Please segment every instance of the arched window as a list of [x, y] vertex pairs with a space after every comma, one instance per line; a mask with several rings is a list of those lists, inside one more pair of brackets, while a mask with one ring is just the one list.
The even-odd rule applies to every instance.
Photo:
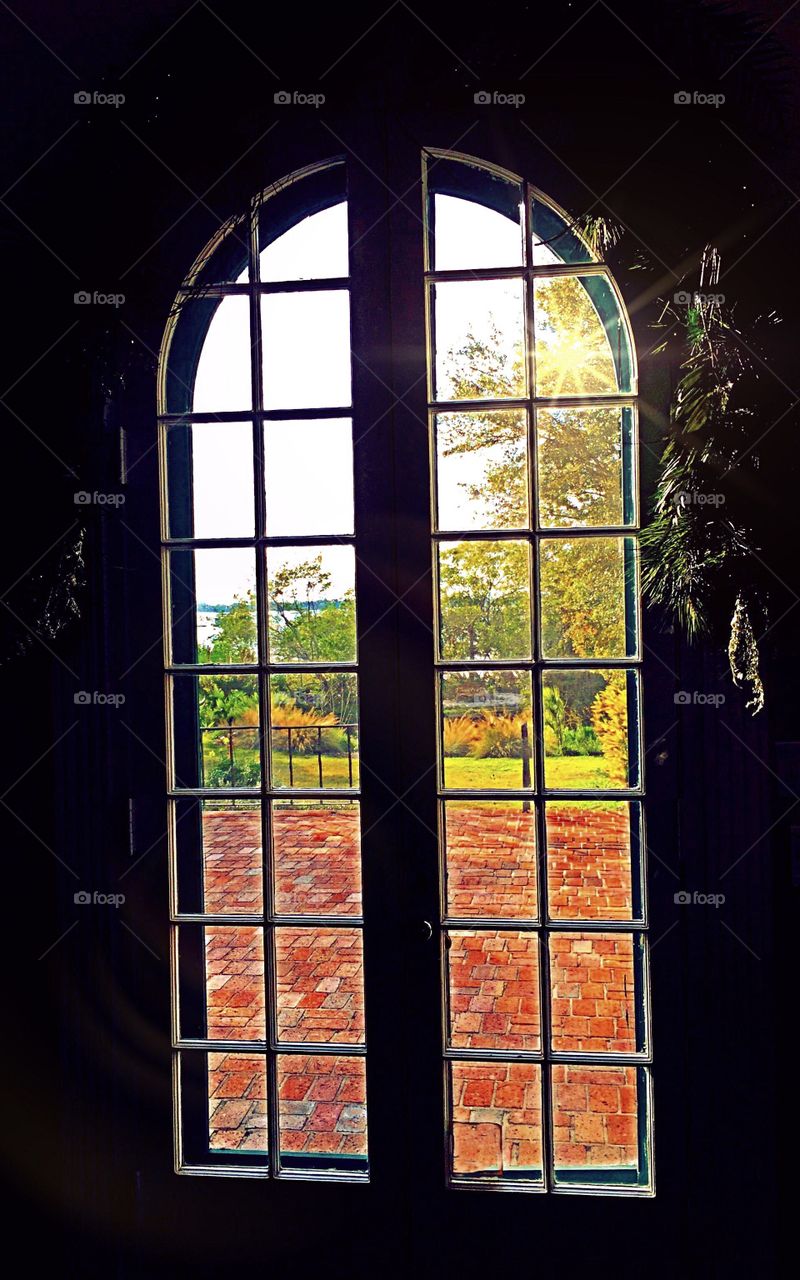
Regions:
[[[434, 638], [430, 670], [439, 746], [427, 776], [439, 809], [441, 919], [425, 927], [441, 945], [445, 1150], [449, 1185], [648, 1192], [652, 1186], [645, 898], [642, 849], [635, 449], [636, 367], [629, 325], [612, 275], [567, 216], [527, 182], [471, 158], [432, 150], [424, 155], [425, 260], [405, 264], [426, 294], [427, 356], [420, 341], [419, 371], [428, 384]], [[346, 165], [340, 160], [307, 168], [264, 192], [205, 249], [188, 275], [166, 329], [160, 369], [166, 657], [178, 1167], [180, 1171], [367, 1180], [367, 1036], [380, 1047], [383, 1023], [365, 1017], [360, 807], [378, 784], [403, 803], [390, 763], [361, 754], [359, 686], [373, 684], [383, 655], [360, 645], [357, 575], [370, 560], [363, 531], [379, 518], [366, 472], [354, 490], [353, 372], [372, 363], [369, 343], [351, 346], [348, 202]], [[414, 705], [404, 708], [401, 751], [413, 751]], [[409, 1003], [397, 976], [383, 1003]], [[372, 1099], [383, 1086], [369, 1075]]]

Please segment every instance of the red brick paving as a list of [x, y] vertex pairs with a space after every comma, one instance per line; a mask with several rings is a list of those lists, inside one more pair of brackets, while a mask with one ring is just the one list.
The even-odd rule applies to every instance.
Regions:
[[[456, 1048], [533, 1049], [540, 1047], [536, 934], [510, 930], [472, 931], [453, 931], [449, 952], [452, 1043]], [[279, 1035], [293, 1040], [351, 1044], [364, 1040], [361, 934], [359, 929], [312, 929], [286, 925], [276, 928]], [[530, 917], [536, 910], [535, 817], [513, 807], [448, 805], [449, 910], [460, 916]], [[554, 1048], [632, 1051], [635, 1047], [632, 941], [629, 935], [573, 933], [551, 936]], [[540, 1103], [532, 1099], [537, 1065], [464, 1063], [453, 1067], [456, 1172], [505, 1172], [537, 1167], [541, 1141]], [[276, 903], [282, 913], [358, 914], [361, 909], [357, 808], [277, 808], [273, 815]], [[626, 814], [564, 804], [548, 810], [549, 907], [555, 918], [627, 918], [631, 912], [630, 846]], [[366, 1146], [362, 1060], [308, 1055], [280, 1056], [282, 1148], [289, 1151], [362, 1154]], [[635, 1071], [631, 1069], [555, 1067], [564, 1086], [584, 1085], [585, 1108], [570, 1111], [565, 1100], [580, 1101], [578, 1093], [556, 1094], [559, 1164], [635, 1164]], [[209, 1037], [262, 1040], [266, 1036], [261, 929], [255, 926], [206, 926]], [[204, 817], [205, 910], [222, 913], [261, 911], [261, 821], [257, 811], [208, 811]], [[264, 1150], [264, 1064], [257, 1055], [209, 1055], [210, 1139], [220, 1149]], [[605, 1073], [602, 1082], [618, 1092], [619, 1111], [601, 1109], [601, 1092], [588, 1090], [588, 1070]], [[516, 1071], [526, 1083], [524, 1104], [507, 1090]], [[329, 1075], [339, 1071], [343, 1081], [333, 1093]]]
[[552, 919], [599, 919], [625, 920], [631, 918], [632, 902], [630, 831], [626, 807], [608, 811], [567, 804], [547, 811], [548, 867], [548, 906]]
[[635, 980], [632, 934], [577, 933], [550, 935], [550, 966], [552, 990], [552, 1032], [553, 1048], [560, 1051], [582, 1050], [629, 1053], [635, 1051]]
[[206, 988], [207, 1030], [209, 1038], [232, 1040], [257, 1040], [266, 1038], [264, 992], [264, 958], [262, 929], [254, 926], [206, 926]]
[[453, 932], [449, 934], [448, 960], [451, 1043], [455, 1048], [536, 1050], [540, 1047], [540, 1019], [538, 963], [538, 935], [533, 932], [509, 931]]
[[456, 1175], [489, 1174], [494, 1176], [542, 1170], [542, 1135], [541, 1066], [533, 1063], [479, 1063], [454, 1061], [452, 1065], [451, 1086], [453, 1128], [453, 1171]]
[[[360, 845], [358, 807], [354, 804], [342, 809], [327, 808], [273, 807], [272, 831], [275, 854], [275, 907], [280, 914], [360, 915], [361, 907]], [[206, 810], [203, 819], [204, 862], [206, 911], [210, 913], [258, 913], [262, 912], [262, 859], [260, 813], [256, 810]]]
[[361, 930], [344, 928], [300, 928], [281, 926], [275, 930], [277, 994], [278, 1004], [277, 1015], [279, 1040], [342, 1044], [362, 1043], [364, 1038], [363, 948]]
[[455, 918], [481, 917], [536, 918], [537, 912], [535, 814], [523, 812], [521, 806], [449, 802], [445, 810], [448, 913]]
[[279, 1111], [282, 1153], [324, 1154], [347, 1156], [365, 1156], [367, 1149], [366, 1077], [364, 1059], [338, 1056], [279, 1055], [278, 1062]]
[[559, 1064], [552, 1067], [554, 1103], [554, 1156], [557, 1167], [568, 1168], [598, 1166], [615, 1167], [636, 1167], [638, 1160], [637, 1129], [638, 1110], [635, 1067], [582, 1066]]
[[208, 1058], [209, 1124], [209, 1145], [211, 1150], [267, 1151], [266, 1077], [264, 1056], [227, 1053], [209, 1053]]

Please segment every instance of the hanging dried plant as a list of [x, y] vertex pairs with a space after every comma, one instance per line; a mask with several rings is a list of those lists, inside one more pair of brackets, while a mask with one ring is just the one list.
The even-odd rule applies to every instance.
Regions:
[[747, 352], [753, 343], [745, 343], [719, 290], [720, 260], [717, 250], [707, 246], [702, 258], [698, 291], [677, 293], [661, 314], [681, 326], [685, 346], [680, 378], [671, 404], [669, 437], [662, 457], [651, 522], [642, 532], [643, 589], [648, 598], [671, 614], [690, 640], [713, 632], [720, 613], [729, 627], [728, 654], [734, 683], [750, 691], [748, 705], [755, 713], [763, 707], [764, 693], [758, 673], [758, 650], [753, 620], [765, 618], [764, 604], [756, 583], [756, 539], [750, 515], [742, 512], [729, 477], [747, 454], [750, 468], [758, 464], [751, 447], [760, 430], [753, 384], [757, 379]]

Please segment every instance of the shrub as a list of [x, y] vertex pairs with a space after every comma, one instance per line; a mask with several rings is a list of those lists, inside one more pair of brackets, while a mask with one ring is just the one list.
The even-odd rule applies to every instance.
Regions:
[[443, 730], [444, 754], [449, 757], [461, 757], [469, 755], [476, 738], [476, 723], [468, 716], [463, 715], [455, 717], [445, 717]]
[[592, 727], [587, 725], [580, 725], [574, 728], [566, 728], [563, 735], [563, 755], [568, 756], [598, 756], [602, 754], [602, 747], [596, 733]]
[[234, 757], [234, 763], [232, 768], [228, 758], [213, 765], [208, 771], [204, 779], [204, 785], [212, 788], [231, 787], [259, 787], [261, 782], [260, 763], [258, 756], [245, 758], [239, 755]]
[[469, 753], [476, 758], [522, 758], [523, 754], [522, 726], [529, 723], [526, 715], [515, 717], [500, 715], [488, 712], [474, 725], [474, 740]]
[[[304, 710], [293, 703], [273, 704], [271, 711], [272, 726], [280, 732], [273, 732], [273, 751], [288, 751], [289, 735], [283, 730], [292, 728], [291, 741], [293, 755], [315, 755], [319, 752], [328, 755], [344, 755], [347, 750], [346, 731], [338, 727], [336, 714]], [[357, 749], [357, 742], [351, 732], [351, 744], [353, 750]], [[318, 726], [325, 726], [321, 734]]]
[[543, 710], [545, 730], [545, 738], [549, 755], [560, 756], [565, 754], [566, 717], [566, 706], [560, 690], [556, 685], [545, 685], [543, 689]]
[[601, 745], [609, 780], [613, 785], [623, 786], [627, 784], [628, 753], [627, 698], [624, 677], [621, 673], [613, 673], [608, 676], [606, 685], [596, 696], [592, 704], [591, 713], [594, 731]]

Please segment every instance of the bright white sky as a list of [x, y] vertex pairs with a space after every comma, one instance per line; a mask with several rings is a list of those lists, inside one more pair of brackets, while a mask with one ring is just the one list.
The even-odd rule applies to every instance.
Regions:
[[[264, 400], [266, 408], [343, 407], [351, 403], [348, 293], [344, 291], [266, 295], [262, 300], [262, 342], [264, 354]], [[265, 423], [265, 456], [268, 533], [277, 536], [353, 533], [353, 468], [350, 418]], [[196, 536], [253, 536], [252, 427], [248, 424], [210, 424], [193, 427], [193, 474]], [[198, 363], [193, 405], [195, 412], [246, 411], [251, 408], [249, 299], [237, 296], [224, 298], [213, 316]], [[512, 220], [469, 201], [437, 195], [435, 212], [437, 236], [436, 267], [441, 270], [521, 265], [521, 229]], [[264, 249], [260, 257], [261, 278], [271, 281], [336, 277], [348, 275], [347, 212], [343, 202], [302, 221]], [[508, 352], [521, 340], [521, 288], [518, 281], [464, 283], [440, 288], [437, 300], [437, 343], [440, 354], [460, 345], [468, 332], [488, 332], [490, 311], [503, 332]], [[254, 585], [254, 559], [252, 551], [201, 551], [196, 554], [197, 600], [209, 603], [229, 603]], [[352, 583], [352, 568], [345, 558], [331, 558], [332, 596], [339, 598]], [[477, 478], [478, 472], [464, 460], [460, 479]]]

